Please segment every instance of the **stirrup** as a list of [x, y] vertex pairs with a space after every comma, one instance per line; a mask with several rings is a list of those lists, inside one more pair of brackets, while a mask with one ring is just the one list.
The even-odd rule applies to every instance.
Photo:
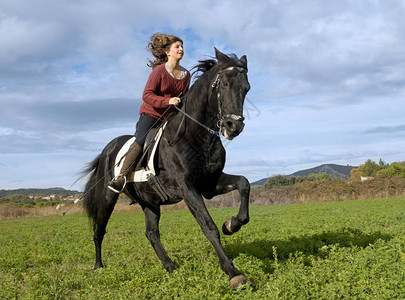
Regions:
[[118, 175], [114, 177], [107, 185], [108, 189], [109, 189], [115, 193], [120, 194], [124, 189], [126, 185], [127, 181], [126, 176], [124, 175], [122, 175], [124, 179], [124, 182], [122, 187], [121, 190], [117, 189], [116, 188], [112, 186], [117, 179], [120, 175]]

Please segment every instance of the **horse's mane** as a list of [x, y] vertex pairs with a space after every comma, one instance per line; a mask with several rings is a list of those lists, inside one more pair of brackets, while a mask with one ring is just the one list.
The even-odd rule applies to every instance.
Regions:
[[194, 76], [194, 81], [195, 81], [204, 74], [211, 69], [217, 65], [218, 65], [220, 69], [222, 69], [227, 68], [232, 66], [243, 67], [243, 66], [236, 55], [234, 54], [230, 54], [226, 56], [224, 55], [225, 60], [217, 61], [216, 59], [212, 58], [198, 61], [198, 64], [194, 66], [191, 70], [195, 70], [192, 72], [192, 76]]
[[194, 79], [195, 80], [202, 76], [205, 73], [217, 65], [217, 61], [214, 59], [208, 59], [206, 60], [202, 60], [198, 61], [198, 64], [194, 66], [191, 70], [195, 70], [192, 72], [192, 76], [195, 76]]

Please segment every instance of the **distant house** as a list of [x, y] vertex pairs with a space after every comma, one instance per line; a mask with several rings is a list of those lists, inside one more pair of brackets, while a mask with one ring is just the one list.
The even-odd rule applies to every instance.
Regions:
[[49, 201], [56, 198], [56, 195], [55, 194], [51, 194], [53, 195], [43, 197], [40, 199], [44, 200]]
[[365, 176], [361, 176], [361, 182], [363, 182], [369, 180], [374, 180], [375, 178], [376, 177]]

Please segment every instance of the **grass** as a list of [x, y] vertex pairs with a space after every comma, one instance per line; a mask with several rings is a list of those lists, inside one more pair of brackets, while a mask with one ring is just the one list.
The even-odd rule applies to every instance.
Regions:
[[[144, 218], [142, 212], [114, 212], [110, 220], [103, 246], [105, 268], [97, 271], [92, 270], [94, 263], [94, 247], [88, 220], [84, 215], [51, 216], [0, 221], [0, 299], [223, 299], [337, 299], [341, 298], [360, 299], [405, 299], [405, 198], [389, 199], [255, 207], [251, 207], [251, 222], [234, 235], [221, 237], [225, 250], [238, 268], [252, 281], [253, 285], [243, 290], [234, 291], [230, 290], [227, 276], [221, 271], [215, 252], [188, 211], [162, 211], [161, 226], [162, 243], [178, 268], [174, 273], [170, 274], [164, 270], [144, 234]], [[237, 213], [237, 208], [217, 208], [210, 211], [219, 228], [226, 218]]]

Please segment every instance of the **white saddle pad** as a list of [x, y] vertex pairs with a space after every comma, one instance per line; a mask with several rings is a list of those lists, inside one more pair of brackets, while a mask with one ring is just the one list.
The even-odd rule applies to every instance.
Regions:
[[[154, 164], [154, 159], [156, 152], [157, 147], [161, 138], [163, 131], [166, 125], [166, 123], [161, 127], [159, 128], [153, 140], [155, 141], [154, 146], [153, 144], [152, 152], [145, 168], [143, 168], [135, 172], [130, 172], [126, 177], [128, 182], [144, 182], [148, 180], [148, 176], [156, 174]], [[114, 177], [121, 173], [120, 172], [124, 160], [122, 158], [127, 152], [132, 144], [135, 140], [135, 137], [130, 138], [122, 147], [118, 153], [115, 160]]]

